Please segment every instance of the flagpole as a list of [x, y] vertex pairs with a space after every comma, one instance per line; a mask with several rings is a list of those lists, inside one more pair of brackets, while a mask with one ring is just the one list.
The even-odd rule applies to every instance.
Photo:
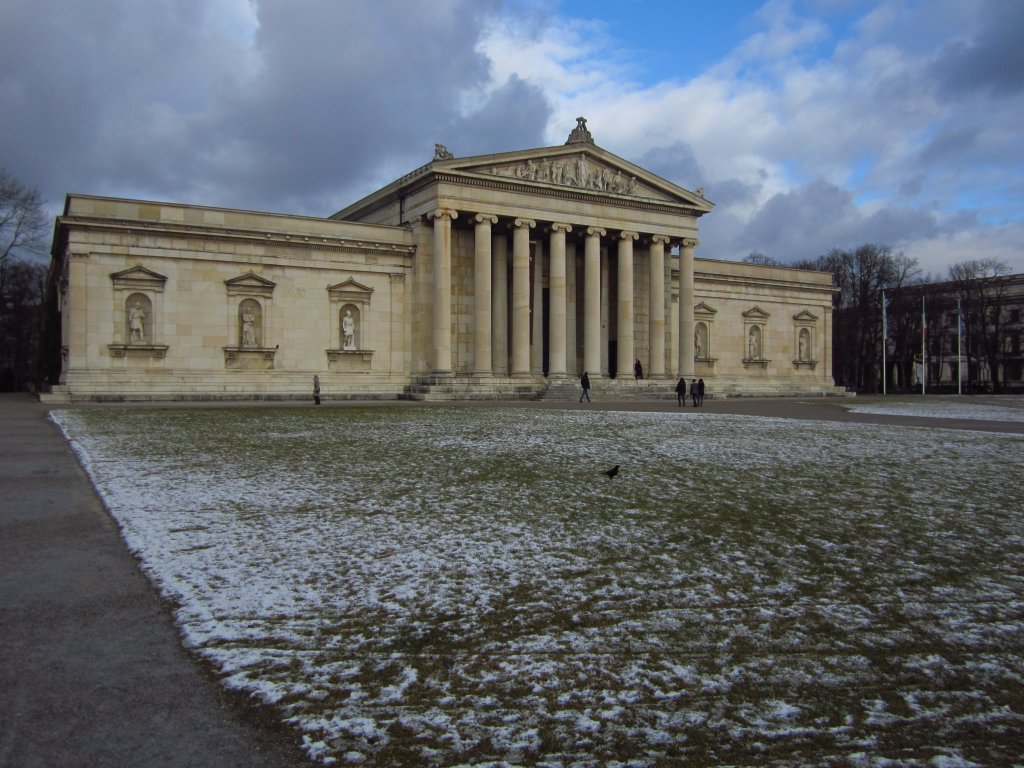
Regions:
[[883, 333], [882, 344], [882, 383], [883, 395], [887, 395], [887, 373], [886, 358], [887, 336], [887, 313], [886, 309], [887, 305], [884, 288], [882, 291], [882, 329]]
[[926, 327], [925, 298], [922, 294], [922, 354], [921, 377], [921, 389], [922, 395], [926, 395], [927, 362], [926, 355]]
[[961, 345], [963, 324], [962, 317], [961, 300], [958, 296], [957, 323], [958, 321], [958, 343], [957, 347], [958, 353], [958, 365], [957, 369], [958, 383], [958, 395], [962, 395], [962, 358]]

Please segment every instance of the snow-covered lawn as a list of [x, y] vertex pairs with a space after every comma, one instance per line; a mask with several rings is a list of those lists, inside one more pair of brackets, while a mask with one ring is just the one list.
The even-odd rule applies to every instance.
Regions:
[[[270, 702], [302, 733], [309, 753], [325, 761], [373, 766], [531, 765], [542, 766], [1010, 766], [1024, 753], [1024, 436], [686, 413], [641, 413], [440, 406], [247, 409], [68, 409], [54, 414], [151, 578], [171, 601], [187, 644], [222, 672], [225, 684]], [[600, 473], [615, 463], [623, 467], [614, 480]]]

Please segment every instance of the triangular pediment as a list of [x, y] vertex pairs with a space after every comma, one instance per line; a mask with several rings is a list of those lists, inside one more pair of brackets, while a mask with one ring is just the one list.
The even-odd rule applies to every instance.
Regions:
[[770, 316], [769, 313], [758, 306], [753, 307], [753, 308], [742, 313], [745, 318], [750, 319], [766, 319]]
[[529, 186], [576, 190], [588, 194], [680, 204], [707, 212], [715, 206], [700, 195], [665, 180], [597, 146], [577, 143], [570, 145], [464, 158], [437, 159], [431, 164], [433, 171], [496, 178]]
[[694, 314], [707, 316], [716, 314], [717, 311], [703, 301], [694, 306]]
[[225, 280], [225, 284], [229, 295], [250, 295], [270, 297], [277, 284], [250, 271], [237, 277]]
[[130, 268], [110, 275], [115, 286], [126, 288], [132, 287], [141, 288], [162, 289], [167, 277], [139, 265]]
[[793, 316], [793, 319], [798, 322], [816, 322], [818, 319], [818, 317], [809, 311], [805, 309], [798, 313]]
[[358, 282], [354, 278], [349, 278], [342, 282], [328, 287], [328, 291], [335, 292], [342, 292], [368, 294], [373, 293], [373, 288], [367, 286]]

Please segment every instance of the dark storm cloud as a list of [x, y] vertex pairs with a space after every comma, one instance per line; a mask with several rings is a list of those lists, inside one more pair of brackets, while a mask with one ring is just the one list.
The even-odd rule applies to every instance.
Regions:
[[7, 114], [0, 125], [1, 165], [54, 201], [68, 191], [129, 196], [326, 215], [375, 187], [432, 159], [434, 141], [466, 146], [462, 153], [540, 145], [550, 109], [539, 90], [515, 77], [488, 95], [491, 62], [476, 50], [486, 20], [498, 3], [461, 0], [423, 4], [392, 0], [361, 2], [263, 0], [256, 7], [259, 25], [255, 32], [209, 19], [217, 5], [199, 0], [98, 0], [70, 3], [59, 0], [15, 0], [0, 6], [0, 90]]
[[657, 147], [649, 150], [636, 160], [637, 164], [654, 172], [663, 178], [691, 190], [701, 187], [706, 186], [705, 175], [691, 145], [687, 142], [680, 141], [669, 146]]
[[[935, 237], [943, 232], [932, 214], [908, 208], [891, 207], [866, 215], [856, 204], [850, 192], [824, 180], [816, 180], [787, 192], [774, 195], [746, 222], [733, 241], [734, 253], [722, 254], [721, 258], [741, 258], [751, 251], [762, 252], [784, 263], [802, 259], [813, 259], [833, 248], [853, 248], [865, 243], [878, 243], [898, 248], [916, 239]], [[710, 224], [705, 229], [713, 229], [714, 225]]]
[[977, 91], [989, 91], [997, 95], [1024, 92], [1024, 47], [1020, 41], [1024, 30], [1024, 4], [1016, 0], [997, 0], [986, 4], [978, 11], [982, 26], [975, 38], [950, 42], [941, 49], [933, 65], [933, 72], [941, 93], [951, 99]]

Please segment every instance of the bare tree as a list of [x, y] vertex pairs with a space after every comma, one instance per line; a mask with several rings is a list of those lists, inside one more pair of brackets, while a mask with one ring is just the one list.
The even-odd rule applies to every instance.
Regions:
[[30, 256], [44, 254], [48, 223], [43, 211], [40, 195], [36, 190], [29, 189], [0, 169], [0, 262], [6, 261], [12, 255]]
[[12, 257], [0, 262], [0, 391], [22, 391], [35, 389], [37, 378], [42, 309], [47, 270], [43, 264]]
[[768, 266], [778, 266], [778, 262], [772, 257], [757, 251], [751, 251], [742, 261], [746, 263]]
[[39, 193], [26, 187], [0, 169], [0, 391], [32, 389], [36, 383], [43, 292], [47, 268], [37, 258], [44, 254], [48, 223], [43, 211]]
[[977, 260], [968, 260], [952, 265], [949, 269], [949, 280], [953, 283], [960, 302], [967, 341], [968, 370], [973, 358], [979, 368], [983, 363], [988, 369], [993, 391], [1000, 392], [1002, 388], [1001, 366], [1004, 360], [1009, 321], [1009, 315], [1006, 307], [1008, 283], [1002, 278], [1011, 271], [1005, 262], [992, 258]]
[[874, 392], [880, 389], [879, 377], [882, 339], [882, 289], [893, 290], [911, 282], [918, 277], [917, 262], [900, 252], [894, 252], [887, 246], [865, 244], [854, 250], [833, 249], [817, 260], [816, 269], [833, 273], [833, 284], [840, 290], [835, 300], [833, 331], [833, 375], [837, 383], [863, 391]]

